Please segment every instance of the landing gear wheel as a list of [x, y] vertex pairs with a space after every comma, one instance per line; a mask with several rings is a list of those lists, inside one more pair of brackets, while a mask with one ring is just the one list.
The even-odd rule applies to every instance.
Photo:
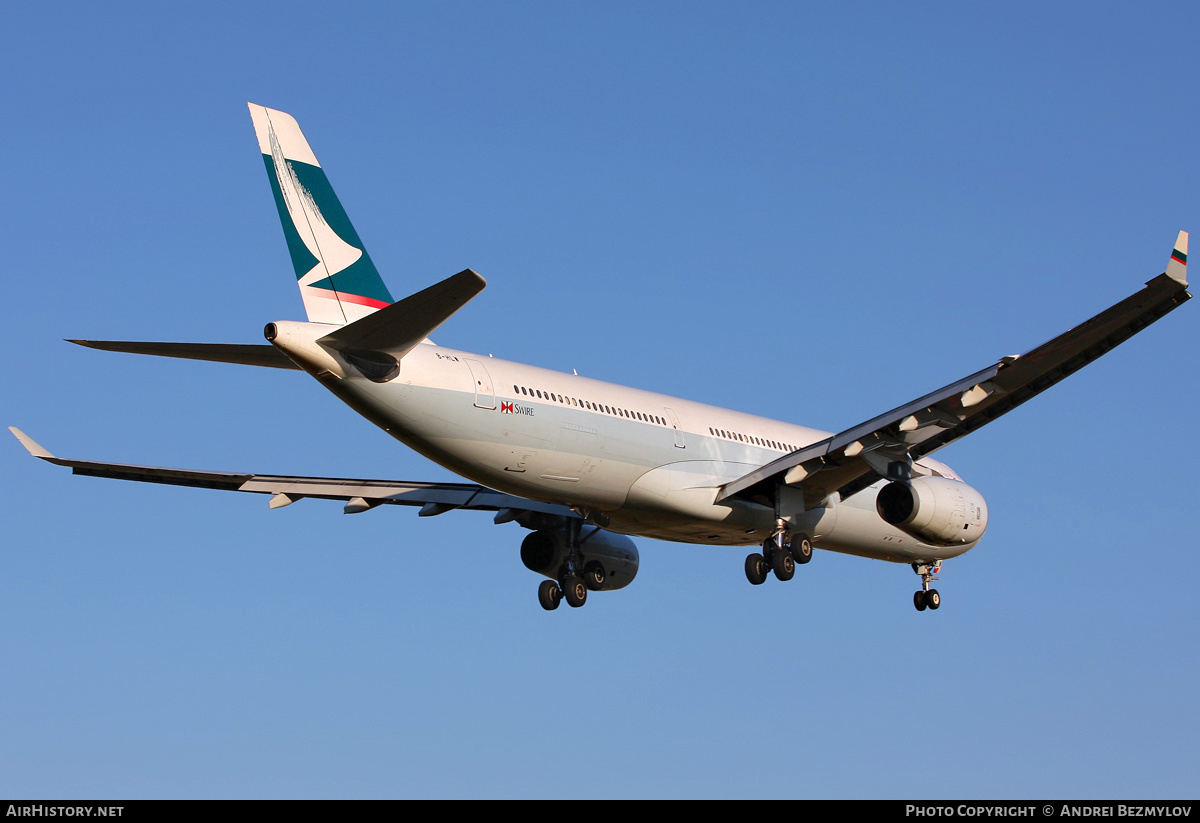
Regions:
[[757, 553], [753, 553], [747, 556], [745, 563], [745, 571], [748, 581], [753, 585], [760, 585], [765, 582], [767, 575], [768, 569], [766, 561], [762, 554]]
[[588, 589], [595, 591], [599, 590], [603, 587], [605, 580], [605, 571], [601, 563], [594, 561], [590, 561], [585, 567], [583, 573], [583, 579]]
[[796, 563], [790, 553], [786, 551], [777, 551], [773, 553], [772, 565], [775, 576], [781, 581], [788, 581], [794, 576]]
[[936, 589], [929, 589], [925, 594], [925, 600], [929, 609], [934, 610], [938, 609], [940, 605], [940, 595]]
[[926, 594], [922, 589], [914, 593], [914, 606], [919, 611], [924, 611], [927, 607]]
[[791, 543], [791, 553], [797, 564], [805, 564], [811, 561], [813, 552], [813, 547], [811, 542], [807, 537], [799, 536]]
[[562, 586], [563, 592], [563, 596], [569, 606], [576, 608], [583, 606], [586, 601], [588, 589], [582, 578], [572, 576], [564, 580]]
[[562, 593], [557, 583], [551, 580], [545, 580], [540, 585], [538, 591], [539, 602], [545, 610], [550, 611], [557, 608], [562, 598]]

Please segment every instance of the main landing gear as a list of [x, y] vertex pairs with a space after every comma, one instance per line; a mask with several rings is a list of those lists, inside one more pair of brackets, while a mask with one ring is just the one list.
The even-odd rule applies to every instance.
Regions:
[[545, 580], [539, 585], [538, 594], [539, 601], [543, 608], [549, 611], [557, 608], [564, 599], [570, 607], [577, 608], [582, 606], [586, 603], [589, 586], [580, 576], [569, 575], [561, 583], [551, 580]]
[[567, 526], [568, 551], [566, 559], [560, 570], [559, 580], [543, 580], [539, 586], [538, 593], [539, 604], [547, 611], [555, 610], [564, 599], [571, 608], [581, 608], [586, 602], [589, 589], [598, 591], [604, 586], [606, 574], [603, 565], [596, 561], [589, 562], [580, 571], [576, 571], [581, 563], [580, 540], [580, 523], [576, 520], [569, 520]]
[[810, 539], [804, 534], [794, 535], [789, 542], [787, 533], [782, 531], [764, 541], [762, 553], [753, 553], [746, 557], [745, 570], [748, 581], [754, 585], [760, 585], [766, 580], [768, 573], [773, 572], [780, 581], [790, 580], [794, 575], [796, 565], [808, 563], [812, 557], [813, 546]]
[[923, 611], [927, 608], [935, 611], [940, 605], [940, 595], [936, 589], [930, 588], [930, 582], [939, 579], [934, 575], [940, 571], [940, 564], [923, 564], [913, 563], [912, 568], [922, 579], [922, 589], [914, 593], [914, 606], [919, 611]]

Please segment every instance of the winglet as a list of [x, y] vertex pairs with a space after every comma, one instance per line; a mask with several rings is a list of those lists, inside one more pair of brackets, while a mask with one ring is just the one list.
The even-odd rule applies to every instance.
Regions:
[[29, 452], [32, 456], [48, 460], [52, 460], [56, 458], [51, 453], [19, 429], [13, 426], [8, 426], [9, 429], [20, 442]]
[[1188, 232], [1180, 231], [1165, 273], [1178, 282], [1187, 285], [1186, 272], [1188, 240]]

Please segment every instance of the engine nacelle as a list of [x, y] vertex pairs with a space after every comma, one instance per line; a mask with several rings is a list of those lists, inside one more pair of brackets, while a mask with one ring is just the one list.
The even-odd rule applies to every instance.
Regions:
[[987, 505], [982, 495], [972, 487], [960, 481], [942, 477], [917, 477], [908, 482], [893, 481], [880, 490], [877, 497], [877, 511], [883, 520], [910, 535], [932, 545], [944, 547], [973, 543], [981, 537], [986, 529], [988, 517]]
[[[582, 561], [580, 569], [585, 569], [591, 564], [596, 563], [602, 566], [604, 582], [598, 590], [615, 590], [625, 587], [634, 579], [639, 565], [639, 554], [633, 541], [626, 536], [602, 530], [592, 534], [585, 528], [582, 536], [584, 540], [580, 548]], [[531, 532], [523, 541], [521, 547], [521, 560], [528, 569], [542, 575], [557, 580], [561, 568], [567, 557], [567, 536], [564, 530], [544, 529]]]

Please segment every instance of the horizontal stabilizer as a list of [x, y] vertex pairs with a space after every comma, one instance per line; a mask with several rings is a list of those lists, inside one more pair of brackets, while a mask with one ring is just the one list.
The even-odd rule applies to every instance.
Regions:
[[339, 351], [371, 351], [388, 353], [398, 360], [423, 340], [487, 286], [486, 281], [475, 271], [467, 269], [413, 295], [364, 317], [319, 339], [320, 344]]
[[118, 341], [67, 340], [78, 345], [101, 350], [152, 355], [188, 359], [287, 369], [299, 369], [296, 365], [275, 347], [268, 344], [214, 344], [159, 342]]

